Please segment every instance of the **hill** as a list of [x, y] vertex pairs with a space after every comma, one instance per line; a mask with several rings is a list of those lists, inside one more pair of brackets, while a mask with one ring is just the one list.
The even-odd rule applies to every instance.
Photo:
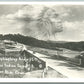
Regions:
[[20, 43], [27, 45], [30, 45], [31, 46], [43, 48], [55, 50], [60, 50], [60, 48], [64, 48], [77, 51], [84, 51], [84, 41], [78, 42], [63, 42], [65, 41], [61, 42], [63, 41], [59, 42], [45, 41], [36, 39], [32, 37], [25, 36], [20, 34], [10, 34], [2, 35], [1, 33], [0, 38], [0, 40], [10, 40]]

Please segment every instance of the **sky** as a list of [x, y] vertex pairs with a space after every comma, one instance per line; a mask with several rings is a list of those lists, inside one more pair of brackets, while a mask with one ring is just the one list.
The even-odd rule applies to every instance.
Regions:
[[[19, 33], [37, 38], [41, 40], [46, 40], [47, 38], [47, 40], [60, 41], [84, 41], [84, 6], [82, 5], [49, 5], [51, 4], [45, 5], [31, 5], [33, 4], [29, 5], [28, 4], [26, 5], [2, 5], [4, 4], [0, 5], [0, 33], [2, 34], [17, 33], [15, 34]], [[37, 22], [36, 20], [39, 15], [43, 9], [45, 7], [49, 7], [47, 8], [54, 9], [57, 15], [58, 13], [59, 15], [59, 17], [62, 22], [63, 30], [60, 32], [54, 32], [56, 34], [52, 35], [53, 31], [57, 31], [57, 29], [55, 28], [50, 29], [46, 28], [42, 28], [40, 30], [40, 28], [38, 29], [35, 27]], [[46, 31], [50, 32], [50, 37], [48, 38], [47, 36], [47, 32], [44, 32]], [[30, 22], [30, 19], [34, 19], [32, 20]], [[51, 11], [52, 12], [47, 12], [49, 13], [53, 12]], [[57, 17], [56, 20], [58, 19]]]

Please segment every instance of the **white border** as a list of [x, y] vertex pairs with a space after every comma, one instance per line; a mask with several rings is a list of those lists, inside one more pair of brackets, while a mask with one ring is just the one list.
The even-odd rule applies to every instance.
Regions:
[[[10, 82], [35, 82], [33, 83], [38, 82], [63, 82], [61, 83], [66, 82], [84, 82], [84, 78], [0, 78], [0, 82], [7, 82], [5, 83]], [[71, 2], [67, 1], [69, 2], [62, 1], [64, 2], [59, 1], [61, 2], [56, 1], [50, 2], [45, 1], [47, 2], [40, 2], [42, 1], [38, 2], [37, 1], [33, 2], [35, 1], [29, 2], [24, 2], [20, 1], [22, 2], [15, 1], [17, 2], [13, 1], [15, 2], [0, 2], [0, 5], [3, 4], [1, 5], [6, 4], [11, 5], [9, 4], [13, 5], [17, 5], [16, 4], [20, 5], [25, 4], [39, 4], [40, 5], [45, 4], [56, 5], [54, 4], [59, 5], [84, 5], [84, 2], [72, 2], [70, 1]], [[74, 75], [74, 74], [73, 73], [73, 75]]]
[[0, 2], [0, 4], [13, 4], [11, 5], [15, 4], [13, 5], [19, 4], [17, 5], [26, 4], [37, 4], [42, 5], [42, 4], [46, 5], [44, 4], [57, 5], [84, 5], [84, 2], [68, 2], [70, 1], [66, 2], [60, 2], [62, 1], [58, 2], [60, 1], [49, 2], [45, 1], [47, 2], [40, 2], [42, 1], [38, 2], [37, 1], [33, 2], [35, 1], [31, 2], [24, 2], [26, 1], [22, 2], [23, 1], [19, 2], [18, 1], [14, 2]]
[[31, 83], [40, 82], [61, 82], [59, 83], [68, 82], [78, 82], [76, 83], [80, 82], [78, 83], [82, 82], [81, 83], [83, 82], [84, 84], [84, 78], [74, 78], [76, 79], [72, 78], [68, 79], [67, 77], [67, 79], [63, 78], [0, 78], [0, 82], [22, 82], [20, 83], [27, 82], [33, 82]]

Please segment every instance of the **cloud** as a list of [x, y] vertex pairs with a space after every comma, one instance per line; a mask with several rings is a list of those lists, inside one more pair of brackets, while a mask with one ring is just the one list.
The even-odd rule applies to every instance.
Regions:
[[39, 14], [43, 8], [43, 6], [38, 5], [40, 6], [36, 5], [35, 6], [33, 5], [22, 5], [20, 9], [16, 12], [11, 14], [4, 15], [1, 17], [10, 19], [23, 18], [29, 16], [29, 17], [36, 18]]
[[[49, 39], [52, 40], [60, 40], [77, 41], [84, 40], [84, 29], [83, 31], [84, 27], [84, 14], [83, 10], [84, 12], [83, 6], [71, 6], [65, 5], [67, 6], [63, 5], [23, 5], [14, 13], [2, 14], [4, 15], [0, 16], [0, 33], [20, 33], [30, 36], [35, 37], [39, 39], [46, 39], [48, 38], [48, 34], [50, 34], [50, 35]], [[59, 16], [60, 19], [57, 19], [59, 18], [53, 19], [52, 20], [52, 21], [56, 21], [56, 20], [60, 22], [62, 20], [59, 20], [62, 19], [63, 27], [63, 31], [59, 33], [55, 33], [57, 32], [56, 25], [56, 23], [54, 26], [56, 27], [51, 28], [51, 25], [46, 23], [47, 26], [48, 24], [48, 26], [41, 28], [43, 27], [39, 27], [39, 29], [36, 24], [39, 23], [35, 20], [37, 20], [37, 18], [41, 12], [44, 8], [44, 7], [48, 7], [48, 8], [53, 10], [54, 9], [56, 14], [60, 15]], [[53, 13], [51, 12], [53, 11], [49, 12], [49, 13]], [[54, 22], [52, 23], [54, 24]]]
[[68, 16], [71, 10], [67, 8], [67, 6], [53, 5], [23, 5], [19, 7], [21, 8], [17, 10], [17, 12], [5, 15], [1, 16], [4, 18], [13, 19], [18, 17], [19, 18], [29, 16], [33, 18], [37, 18], [38, 16], [44, 8], [45, 7], [52, 9], [53, 9], [57, 12], [55, 13], [61, 14], [59, 15], [63, 17], [64, 15], [64, 17]]
[[[20, 25], [19, 31], [20, 30], [19, 32], [25, 35], [26, 35], [38, 38], [39, 39], [43, 39], [44, 40], [45, 39], [46, 40], [50, 38], [52, 34], [52, 36], [56, 35], [54, 34], [61, 31], [62, 30], [59, 30], [59, 26], [57, 29], [57, 27], [56, 21], [58, 21], [57, 17], [53, 18], [55, 17], [52, 17], [54, 15], [55, 12], [57, 15], [56, 11], [52, 11], [54, 10], [50, 7], [45, 7], [41, 5], [37, 6], [38, 5], [33, 6], [35, 5], [31, 6], [33, 5], [24, 5], [26, 6], [22, 6], [22, 8], [17, 11], [17, 12], [13, 14], [9, 14], [5, 16], [4, 14], [2, 17], [2, 19], [9, 20], [10, 20], [10, 23], [7, 22], [6, 24], [8, 24], [8, 27], [9, 27], [9, 24], [11, 26], [15, 25], [13, 26], [16, 26], [16, 28]], [[45, 14], [45, 18], [46, 18], [47, 16], [49, 17], [44, 21], [42, 21], [42, 22], [44, 26], [41, 26], [41, 24], [38, 28], [38, 26], [40, 23], [38, 20], [39, 14], [41, 14], [41, 12], [46, 8], [48, 8], [48, 12], [46, 9], [46, 13], [43, 14], [44, 17]], [[52, 19], [54, 23], [53, 22], [53, 27], [51, 24], [48, 20], [47, 19], [51, 18], [50, 17], [52, 18], [50, 19]], [[9, 31], [15, 31], [13, 33], [16, 31], [12, 28], [12, 30], [9, 28]], [[50, 15], [52, 15], [50, 16], [47, 15], [49, 14]], [[12, 25], [13, 22], [15, 24]], [[41, 19], [44, 20], [44, 19], [44, 18]], [[48, 21], [46, 22], [45, 22], [46, 20]], [[4, 26], [3, 27], [4, 29]]]
[[[42, 26], [38, 28], [36, 24], [38, 23], [36, 20], [41, 12], [44, 8], [45, 7], [46, 7], [52, 10], [49, 10], [47, 15], [47, 12], [45, 15], [49, 16], [48, 15], [49, 13], [50, 15], [54, 12], [52, 11], [54, 8], [56, 15], [57, 13], [60, 17], [59, 18], [63, 18], [68, 16], [71, 11], [65, 7], [63, 6], [59, 6], [51, 5], [53, 6], [48, 5], [42, 6], [44, 5], [22, 5], [22, 7], [16, 12], [11, 14], [3, 15], [1, 18], [3, 21], [1, 22], [0, 20], [1, 24], [1, 29], [2, 27], [1, 33], [19, 33], [17, 32], [30, 36], [35, 37], [39, 39], [45, 39], [56, 40], [57, 31], [60, 29], [58, 27], [58, 30], [56, 26], [59, 25], [55, 23], [55, 25], [53, 22], [54, 26], [53, 28], [51, 25], [52, 24], [48, 24], [46, 23], [47, 26], [42, 27]], [[55, 19], [51, 19], [52, 21], [54, 20], [54, 22], [58, 21], [58, 18]], [[64, 23], [66, 27], [67, 23], [69, 26], [69, 24], [71, 25], [70, 23], [66, 22]], [[7, 31], [4, 31], [4, 29], [7, 29]], [[4, 24], [2, 23], [3, 22], [4, 22]], [[60, 22], [60, 19], [59, 20]]]
[[62, 31], [57, 37], [58, 40], [63, 40], [68, 41], [66, 40], [71, 41], [80, 41], [84, 40], [84, 21], [80, 21], [70, 22], [66, 21], [63, 23], [64, 27], [63, 33]]
[[33, 18], [33, 20], [29, 22], [27, 20], [28, 23], [25, 22], [23, 27], [22, 28], [24, 34], [29, 36], [33, 36], [39, 39], [44, 40], [50, 40], [50, 38], [52, 35], [55, 39], [55, 34], [62, 31], [62, 27], [60, 26], [63, 26], [59, 24], [61, 24], [61, 20], [59, 16], [60, 15], [56, 13], [56, 11], [50, 8], [44, 7], [42, 11], [41, 10], [40, 14], [38, 14], [37, 18]]
[[14, 33], [12, 34], [16, 33], [20, 33], [21, 31], [21, 26], [19, 22], [17, 26], [17, 22], [12, 20], [10, 20], [3, 18], [4, 19], [0, 19], [0, 33], [3, 34]]

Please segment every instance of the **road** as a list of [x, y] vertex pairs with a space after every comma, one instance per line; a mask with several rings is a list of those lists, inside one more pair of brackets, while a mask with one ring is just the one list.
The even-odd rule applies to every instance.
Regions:
[[23, 49], [21, 50], [25, 50], [37, 57], [42, 60], [46, 62], [46, 66], [50, 66], [52, 68], [65, 76], [65, 77], [70, 78], [84, 78], [84, 68], [77, 66], [66, 61], [56, 60], [58, 59], [52, 59], [51, 56], [49, 56], [35, 52], [34, 54], [33, 51], [28, 50], [25, 45], [23, 45]]
[[50, 56], [49, 56], [42, 54], [36, 52], [36, 53], [31, 52], [33, 51], [27, 50], [29, 52], [42, 60], [45, 61], [47, 66], [49, 66], [54, 69], [68, 78], [84, 78], [84, 68], [79, 67], [69, 63], [67, 61], [63, 61], [54, 59], [51, 59]]

